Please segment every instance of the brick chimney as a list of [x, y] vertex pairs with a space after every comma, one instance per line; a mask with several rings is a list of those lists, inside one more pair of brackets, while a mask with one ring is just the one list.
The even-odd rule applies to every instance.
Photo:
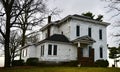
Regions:
[[51, 23], [51, 16], [48, 16], [48, 23]]
[[[47, 37], [50, 37], [50, 27], [48, 27], [47, 30]], [[48, 16], [48, 24], [51, 23], [51, 16]]]

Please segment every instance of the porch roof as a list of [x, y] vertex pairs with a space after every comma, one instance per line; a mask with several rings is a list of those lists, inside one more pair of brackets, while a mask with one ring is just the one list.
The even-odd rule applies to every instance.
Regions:
[[88, 44], [96, 42], [95, 40], [87, 35], [80, 37], [72, 41], [74, 43], [79, 43], [77, 42], [84, 43]]

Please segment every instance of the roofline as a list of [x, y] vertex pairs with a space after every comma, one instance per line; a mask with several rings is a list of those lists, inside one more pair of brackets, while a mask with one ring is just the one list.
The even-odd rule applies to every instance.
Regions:
[[72, 16], [73, 19], [78, 19], [79, 20], [86, 21], [94, 23], [101, 24], [105, 26], [107, 26], [111, 24], [106, 22], [97, 21], [93, 19], [82, 18], [81, 16], [81, 18], [79, 17]]
[[48, 27], [52, 25], [55, 25], [51, 23], [50, 23], [46, 25], [41, 28], [40, 31], [42, 31]]
[[[110, 25], [110, 23], [97, 21], [93, 19], [88, 19], [87, 17], [79, 15], [75, 14], [76, 15], [78, 15], [76, 16], [72, 15], [69, 15], [62, 19], [56, 24], [59, 25], [63, 22], [69, 19], [70, 18], [76, 19], [89, 22], [94, 23], [100, 24], [106, 26]], [[53, 22], [50, 23], [46, 25], [40, 29], [42, 31], [47, 28], [47, 27], [53, 25], [57, 25]], [[76, 17], [78, 16], [79, 16], [80, 17]]]
[[17, 52], [30, 46], [35, 45], [33, 44], [29, 44], [27, 45], [26, 45], [22, 47], [19, 47], [21, 48], [16, 51]]
[[43, 40], [37, 43], [37, 45], [39, 45], [43, 43], [48, 42], [57, 43], [55, 42], [60, 43], [71, 44], [73, 43], [71, 42], [67, 42], [55, 41], [47, 40]]
[[[87, 35], [80, 37], [79, 38], [86, 37], [86, 36], [92, 40], [93, 41], [81, 40], [80, 42], [83, 43], [81, 42], [85, 43], [83, 42], [88, 42], [95, 43], [96, 41], [92, 38]], [[75, 43], [78, 42], [79, 42], [78, 38], [77, 39], [73, 40], [71, 41]]]

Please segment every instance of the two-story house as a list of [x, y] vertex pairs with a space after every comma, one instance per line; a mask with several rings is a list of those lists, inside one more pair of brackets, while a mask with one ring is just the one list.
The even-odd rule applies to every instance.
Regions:
[[24, 46], [22, 52], [22, 59], [26, 60], [26, 59], [31, 57], [35, 57], [39, 58], [40, 61], [44, 61], [61, 62], [77, 60], [80, 65], [85, 65], [93, 64], [96, 60], [101, 59], [107, 59], [107, 43], [106, 32], [106, 28], [109, 24], [109, 23], [97, 21], [93, 19], [88, 18], [88, 17], [78, 15], [74, 14], [76, 15], [69, 15], [61, 20], [53, 22], [50, 21], [50, 16], [49, 18], [49, 22], [48, 24], [41, 28], [42, 36], [42, 40], [39, 42], [35, 44]]

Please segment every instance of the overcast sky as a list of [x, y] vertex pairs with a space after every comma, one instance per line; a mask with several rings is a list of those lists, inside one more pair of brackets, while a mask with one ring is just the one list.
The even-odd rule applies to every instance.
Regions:
[[108, 11], [103, 7], [106, 7], [107, 5], [107, 3], [100, 0], [48, 0], [48, 7], [52, 9], [57, 7], [57, 8], [62, 10], [64, 12], [60, 13], [61, 18], [66, 16], [70, 14], [70, 15], [73, 14], [80, 14], [84, 12], [88, 12], [89, 11], [95, 14], [95, 15], [99, 15], [100, 14], [105, 15], [105, 19], [103, 19], [107, 21], [107, 19], [108, 17], [106, 12]]

